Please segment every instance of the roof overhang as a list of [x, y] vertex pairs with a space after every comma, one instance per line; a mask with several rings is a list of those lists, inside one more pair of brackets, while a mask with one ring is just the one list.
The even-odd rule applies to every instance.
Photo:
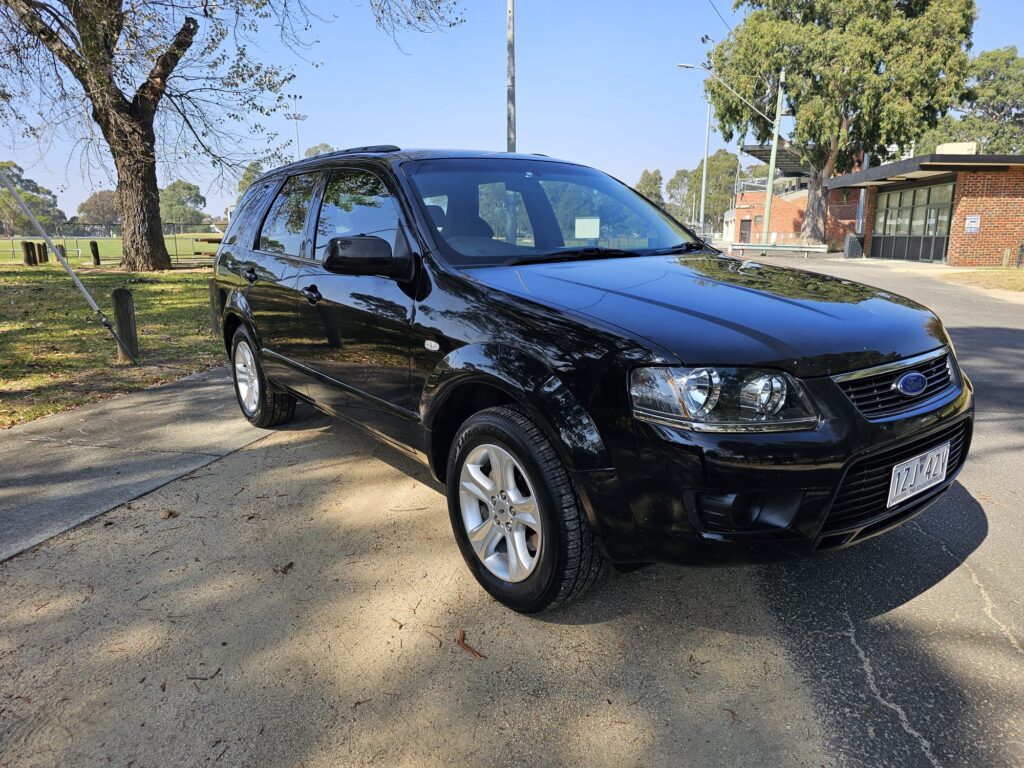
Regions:
[[[805, 176], [810, 175], [810, 166], [804, 162], [799, 153], [792, 148], [788, 143], [780, 139], [776, 157], [776, 173], [785, 176]], [[766, 164], [770, 163], [771, 145], [767, 145], [744, 145], [740, 148], [743, 153], [755, 158]]]
[[1024, 155], [953, 155], [929, 154], [898, 161], [835, 177], [826, 182], [826, 188], [835, 189], [858, 187], [879, 187], [939, 177], [962, 171], [981, 172], [1005, 172], [1012, 167], [1024, 167]]

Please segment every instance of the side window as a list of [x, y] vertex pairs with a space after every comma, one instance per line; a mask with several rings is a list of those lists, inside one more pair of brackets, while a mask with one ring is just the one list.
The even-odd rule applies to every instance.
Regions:
[[382, 180], [372, 172], [356, 169], [340, 169], [332, 172], [325, 190], [315, 234], [315, 253], [317, 259], [322, 260], [329, 241], [340, 236], [370, 235], [383, 238], [395, 249], [400, 216], [397, 203]]
[[[224, 237], [224, 244], [233, 245], [244, 230], [249, 228], [250, 220], [259, 215], [272, 191], [274, 185], [271, 181], [258, 184], [253, 184], [245, 191], [230, 217], [230, 221]], [[251, 240], [245, 247], [251, 247]]]
[[316, 180], [316, 174], [303, 174], [288, 178], [278, 194], [264, 220], [259, 239], [258, 250], [298, 257], [303, 255], [301, 250], [305, 225]]

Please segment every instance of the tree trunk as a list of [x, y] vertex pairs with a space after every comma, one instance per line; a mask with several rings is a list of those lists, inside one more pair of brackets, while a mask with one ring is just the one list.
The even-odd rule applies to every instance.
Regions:
[[114, 165], [118, 173], [118, 183], [115, 193], [121, 217], [123, 255], [121, 266], [131, 272], [139, 272], [171, 268], [171, 258], [168, 253], [160, 218], [160, 189], [157, 185], [157, 153], [152, 117], [134, 115], [130, 117], [121, 112], [117, 114], [113, 122], [99, 121], [101, 126], [105, 123], [112, 128], [104, 131], [114, 159]]
[[802, 239], [824, 242], [825, 238], [825, 226], [827, 191], [824, 187], [825, 177], [820, 171], [812, 170], [808, 183], [808, 192], [806, 210], [802, 221], [800, 234]]
[[812, 168], [808, 184], [808, 194], [806, 210], [801, 225], [801, 237], [825, 243], [828, 190], [824, 184], [833, 176], [837, 166], [841, 139], [846, 136], [849, 128], [849, 120], [844, 118], [840, 134], [829, 138], [829, 152], [821, 169]]

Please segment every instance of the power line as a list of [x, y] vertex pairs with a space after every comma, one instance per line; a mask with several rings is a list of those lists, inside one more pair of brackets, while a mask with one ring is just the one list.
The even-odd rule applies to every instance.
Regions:
[[715, 4], [714, 0], [707, 0], [715, 12], [731, 33], [732, 31], [732, 27], [720, 12]]

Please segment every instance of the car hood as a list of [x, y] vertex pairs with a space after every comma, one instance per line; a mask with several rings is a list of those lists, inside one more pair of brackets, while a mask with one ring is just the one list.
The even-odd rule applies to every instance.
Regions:
[[783, 369], [804, 377], [828, 375], [868, 367], [932, 350], [948, 342], [942, 325], [930, 310], [903, 297], [853, 282], [797, 270], [718, 256], [651, 256], [468, 269], [470, 277], [495, 289], [580, 313], [620, 328], [651, 343], [660, 354], [670, 353], [687, 365], [761, 365]]

